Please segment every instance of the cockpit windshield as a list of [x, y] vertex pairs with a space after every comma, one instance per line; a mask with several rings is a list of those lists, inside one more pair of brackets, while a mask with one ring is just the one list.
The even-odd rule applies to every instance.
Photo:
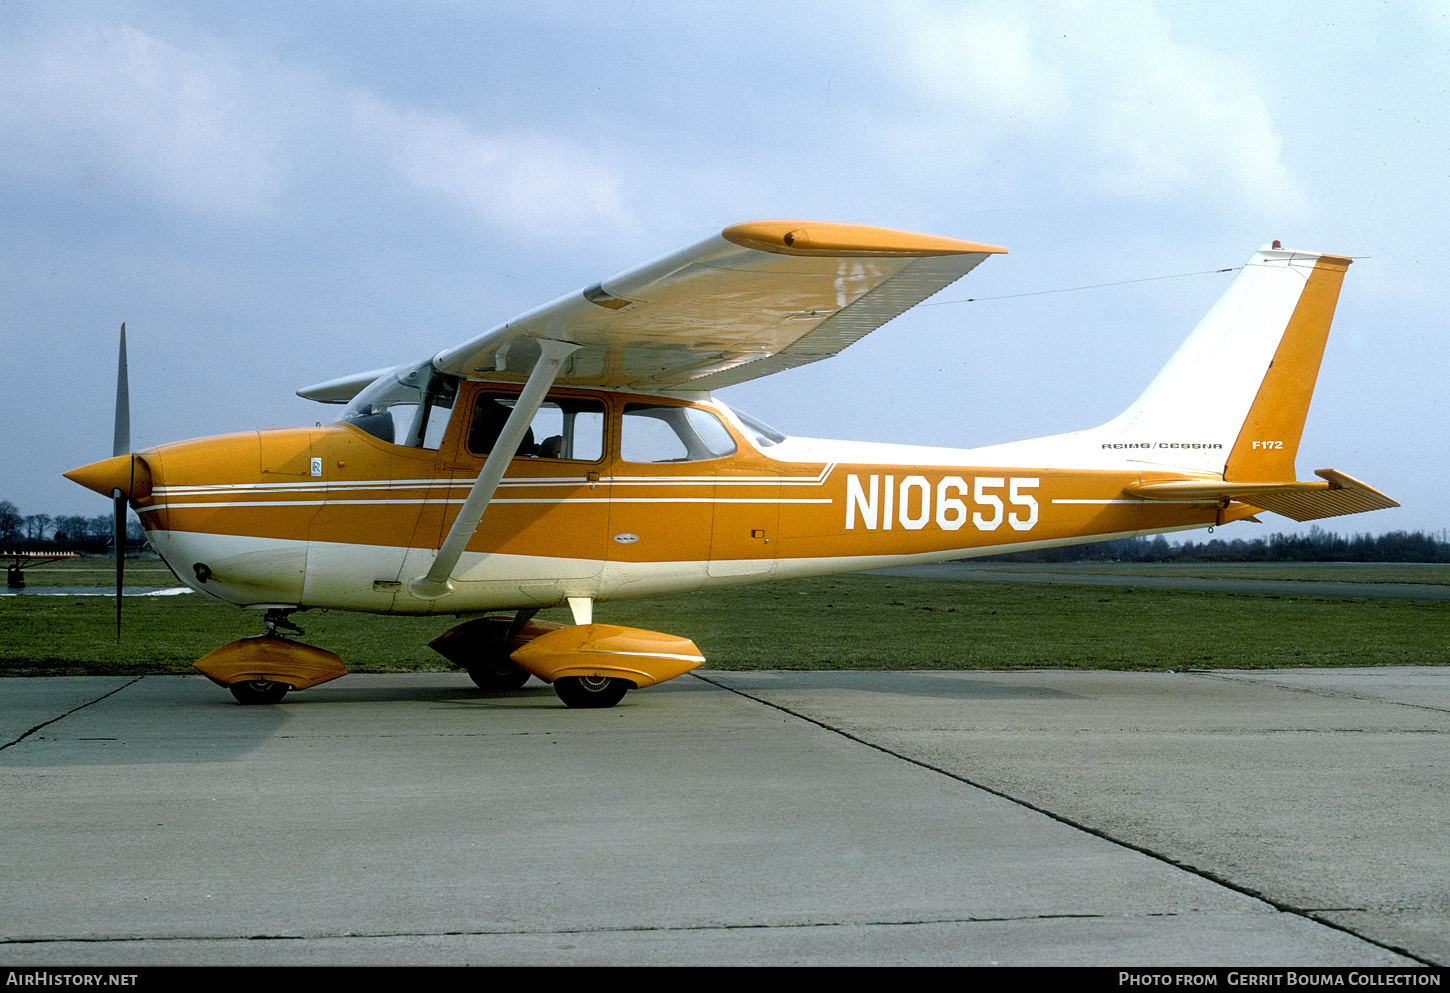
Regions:
[[351, 424], [386, 442], [410, 447], [436, 450], [444, 437], [456, 398], [458, 382], [456, 378], [437, 373], [429, 360], [415, 365], [402, 366], [385, 374], [363, 390], [344, 408], [336, 421]]

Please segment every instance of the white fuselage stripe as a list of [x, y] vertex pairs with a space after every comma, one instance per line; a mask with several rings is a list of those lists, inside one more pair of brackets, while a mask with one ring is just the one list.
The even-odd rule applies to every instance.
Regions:
[[[712, 503], [735, 504], [830, 504], [834, 502], [831, 498], [744, 498], [686, 497], [676, 498], [617, 497], [613, 498], [567, 498], [560, 500], [513, 498], [495, 498], [490, 504], [550, 505], [559, 506], [570, 504], [707, 504]], [[429, 506], [463, 504], [463, 499], [412, 500], [404, 499], [378, 499], [370, 500], [289, 501], [281, 500], [266, 500], [234, 502], [168, 503], [140, 509], [143, 514], [164, 509], [224, 509], [239, 508], [266, 509], [288, 507], [356, 506], [362, 505], [411, 506]]]
[[[298, 482], [158, 486], [154, 491], [157, 496], [182, 495], [194, 496], [249, 492], [290, 493], [339, 492], [344, 491], [452, 488], [469, 489], [475, 480], [472, 476], [432, 479], [400, 480], [374, 480], [306, 483]], [[677, 476], [609, 476], [594, 480], [583, 477], [567, 477], [547, 479], [503, 479], [500, 488], [559, 487], [579, 487], [593, 483], [608, 483], [630, 486], [693, 485], [762, 485], [801, 486], [822, 485], [837, 465], [831, 462], [816, 477], [796, 478], [770, 475], [746, 476], [685, 475]]]

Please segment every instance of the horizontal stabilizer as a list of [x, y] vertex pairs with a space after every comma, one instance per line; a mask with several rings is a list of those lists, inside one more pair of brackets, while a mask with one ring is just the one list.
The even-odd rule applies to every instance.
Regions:
[[1315, 472], [1323, 481], [1259, 482], [1222, 482], [1214, 480], [1182, 480], [1131, 484], [1124, 489], [1129, 495], [1149, 500], [1179, 502], [1214, 502], [1227, 499], [1234, 500], [1271, 511], [1301, 522], [1400, 506], [1398, 502], [1364, 483], [1334, 469], [1320, 469]]

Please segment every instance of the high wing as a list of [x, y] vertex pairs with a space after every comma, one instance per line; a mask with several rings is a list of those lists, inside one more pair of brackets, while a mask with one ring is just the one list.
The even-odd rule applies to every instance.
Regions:
[[765, 220], [736, 225], [684, 249], [622, 273], [529, 312], [434, 357], [433, 365], [441, 372], [469, 379], [525, 380], [539, 355], [539, 338], [581, 345], [563, 364], [557, 383], [656, 392], [712, 390], [827, 358], [963, 276], [1000, 247], [867, 226], [793, 220]]

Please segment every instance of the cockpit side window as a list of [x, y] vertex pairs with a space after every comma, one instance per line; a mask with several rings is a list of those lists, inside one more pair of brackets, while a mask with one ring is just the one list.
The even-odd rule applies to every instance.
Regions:
[[[570, 461], [594, 462], [603, 457], [604, 405], [600, 400], [549, 395], [536, 413], [515, 455], [521, 457]], [[467, 442], [468, 450], [477, 455], [486, 455], [492, 450], [517, 400], [517, 395], [491, 392], [479, 393], [475, 402]]]
[[735, 441], [716, 415], [701, 408], [666, 405], [631, 403], [625, 406], [621, 429], [621, 457], [628, 462], [648, 463], [701, 461], [724, 457], [737, 451]]
[[385, 374], [358, 394], [344, 409], [337, 419], [340, 423], [349, 423], [385, 442], [416, 448], [437, 450], [446, 432], [456, 398], [458, 382], [456, 378], [438, 373], [428, 361], [412, 366], [404, 366]]

